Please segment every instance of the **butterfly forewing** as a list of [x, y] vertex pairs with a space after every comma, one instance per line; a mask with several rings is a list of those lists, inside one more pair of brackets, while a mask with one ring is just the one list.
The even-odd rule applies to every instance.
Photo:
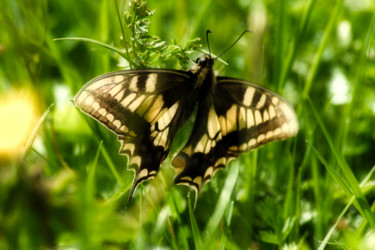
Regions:
[[295, 135], [298, 131], [298, 123], [293, 109], [283, 98], [269, 90], [255, 84], [244, 81], [231, 78], [222, 77], [218, 77], [217, 92], [221, 98], [215, 98], [214, 104], [224, 138], [223, 138], [230, 151], [241, 152], [245, 152], [271, 141], [285, 139]]
[[106, 74], [94, 79], [85, 85], [75, 97], [75, 104], [84, 112], [97, 120], [118, 136], [118, 140], [121, 142], [120, 153], [128, 156], [129, 168], [135, 172], [133, 184], [130, 194], [130, 200], [137, 185], [143, 181], [153, 177], [157, 174], [161, 163], [168, 153], [174, 135], [182, 123], [190, 116], [194, 107], [186, 102], [194, 101], [194, 97], [185, 93], [193, 93], [191, 76], [186, 72], [154, 69], [156, 70], [144, 70], [122, 71]]
[[179, 184], [184, 184], [193, 187], [198, 193], [204, 182], [208, 181], [218, 169], [225, 167], [231, 159], [237, 157], [239, 153], [247, 152], [266, 143], [287, 138], [296, 134], [298, 130], [298, 124], [293, 109], [287, 104], [283, 98], [268, 90], [257, 85], [244, 81], [231, 78], [219, 77], [218, 76], [213, 104], [205, 114], [205, 118], [197, 117], [198, 121], [203, 125], [193, 131], [191, 138], [182, 151], [173, 159], [172, 164], [177, 168], [177, 175], [175, 182]]

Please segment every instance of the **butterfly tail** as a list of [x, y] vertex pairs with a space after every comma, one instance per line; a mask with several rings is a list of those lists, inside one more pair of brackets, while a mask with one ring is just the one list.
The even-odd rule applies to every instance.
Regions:
[[130, 190], [128, 200], [128, 202], [131, 202], [132, 199], [135, 191], [138, 186], [142, 181], [139, 181], [138, 177], [136, 176], [135, 176], [131, 187]]
[[162, 162], [168, 153], [163, 147], [159, 146], [155, 146], [148, 138], [144, 136], [131, 138], [129, 137], [121, 137], [121, 136], [117, 139], [122, 143], [120, 151], [120, 154], [125, 154], [128, 158], [128, 169], [134, 171], [134, 176], [133, 183], [130, 189], [129, 196], [129, 200], [130, 202], [135, 191], [139, 184], [146, 180], [154, 178], [157, 174], [159, 170], [161, 162]]

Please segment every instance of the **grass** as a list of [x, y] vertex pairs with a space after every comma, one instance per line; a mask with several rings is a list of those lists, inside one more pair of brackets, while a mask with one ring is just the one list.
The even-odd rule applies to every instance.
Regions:
[[[137, 20], [128, 10], [128, 1], [118, 1], [119, 17], [114, 1], [32, 1], [6, 1], [1, 7], [0, 50], [0, 249], [72, 248], [77, 249], [143, 249], [148, 248], [191, 249], [372, 249], [375, 237], [374, 193], [375, 107], [375, 74], [374, 51], [375, 4], [370, 1], [292, 1], [164, 1], [149, 1], [147, 8], [155, 11], [152, 16], [138, 20], [137, 28], [147, 28], [149, 32], [132, 41], [133, 32], [118, 22]], [[142, 184], [137, 190], [132, 203], [127, 201], [133, 173], [126, 170], [127, 160], [118, 154], [119, 144], [113, 134], [75, 108], [71, 100], [84, 83], [101, 73], [122, 69], [120, 57], [127, 58], [131, 67], [163, 67], [185, 69], [190, 67], [180, 50], [179, 44], [192, 60], [200, 55], [200, 43], [206, 50], [205, 29], [211, 29], [210, 42], [212, 52], [218, 54], [229, 46], [244, 29], [251, 29], [253, 34], [247, 34], [230, 50], [220, 57], [229, 64], [215, 63], [220, 75], [231, 76], [255, 82], [280, 93], [296, 108], [300, 127], [299, 135], [286, 141], [273, 143], [240, 156], [204, 186], [196, 204], [193, 193], [185, 187], [173, 185], [174, 170], [170, 167], [170, 156], [166, 159], [157, 178]], [[173, 154], [181, 147], [192, 124], [187, 124], [176, 137], [172, 148]], [[25, 108], [10, 109], [10, 99], [26, 103]], [[5, 142], [1, 137], [12, 133], [14, 140]], [[16, 126], [5, 126], [10, 123], [21, 125], [22, 131]], [[23, 130], [26, 136], [16, 141]], [[159, 41], [150, 46], [148, 41]]]

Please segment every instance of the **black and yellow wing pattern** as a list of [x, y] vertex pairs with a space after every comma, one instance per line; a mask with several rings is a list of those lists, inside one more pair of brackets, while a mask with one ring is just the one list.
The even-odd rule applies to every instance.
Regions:
[[74, 100], [76, 105], [85, 113], [97, 120], [117, 135], [121, 143], [120, 152], [128, 157], [129, 167], [135, 174], [129, 197], [131, 199], [136, 188], [142, 181], [155, 177], [159, 170], [161, 164], [168, 154], [176, 131], [188, 120], [196, 107], [197, 112], [193, 130], [188, 141], [183, 149], [171, 161], [177, 172], [175, 183], [191, 186], [198, 194], [203, 184], [210, 179], [219, 168], [224, 168], [229, 160], [236, 158], [240, 153], [245, 152], [271, 141], [285, 139], [296, 134], [298, 130], [298, 124], [294, 111], [280, 96], [260, 86], [244, 81], [232, 78], [222, 77], [215, 77], [213, 69], [213, 60], [210, 55], [204, 55], [197, 60], [197, 64], [190, 71], [167, 70], [159, 69], [127, 70], [114, 72], [102, 75], [90, 81], [79, 91]]
[[74, 100], [76, 105], [84, 112], [97, 120], [117, 135], [121, 144], [120, 153], [128, 156], [129, 168], [135, 172], [133, 184], [130, 194], [130, 199], [138, 184], [157, 175], [160, 165], [167, 155], [174, 136], [177, 130], [189, 116], [194, 108], [194, 105], [190, 104], [194, 92], [191, 74], [181, 71], [176, 71], [152, 69], [153, 70], [133, 70], [121, 71], [105, 74], [90, 81], [79, 91]]
[[271, 141], [285, 139], [297, 133], [298, 129], [298, 125], [294, 111], [281, 97], [271, 91], [254, 84], [241, 80], [225, 77], [217, 77], [216, 93], [212, 104], [205, 112], [201, 112], [197, 117], [197, 122], [193, 132], [187, 144], [177, 155], [171, 163], [176, 167], [178, 173], [174, 182], [187, 185], [193, 188], [199, 193], [200, 189], [204, 183], [211, 179], [214, 174], [217, 170], [226, 166], [230, 160], [234, 159], [240, 154], [251, 150]]

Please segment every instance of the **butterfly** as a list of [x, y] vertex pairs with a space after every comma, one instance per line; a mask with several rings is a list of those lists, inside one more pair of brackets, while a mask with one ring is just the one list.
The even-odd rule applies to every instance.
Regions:
[[156, 176], [162, 163], [167, 156], [176, 133], [192, 115], [196, 109], [196, 117], [192, 131], [186, 144], [170, 162], [176, 170], [175, 184], [182, 184], [192, 187], [198, 195], [203, 185], [212, 178], [217, 170], [225, 167], [230, 160], [234, 159], [240, 154], [251, 150], [272, 141], [285, 139], [298, 134], [298, 124], [294, 110], [283, 98], [269, 90], [258, 85], [246, 81], [228, 77], [215, 76], [214, 69], [214, 59], [209, 53], [198, 58], [195, 65], [188, 71], [157, 69], [123, 70], [105, 74], [91, 80], [77, 93], [74, 100], [77, 107], [82, 111], [101, 123], [116, 135], [121, 144], [119, 153], [128, 156], [128, 168], [134, 171], [134, 180], [128, 196], [131, 201], [135, 190], [140, 183]]

